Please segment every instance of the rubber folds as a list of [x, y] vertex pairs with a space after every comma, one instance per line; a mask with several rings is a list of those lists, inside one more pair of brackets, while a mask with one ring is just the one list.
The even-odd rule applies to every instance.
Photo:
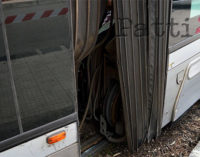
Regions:
[[76, 65], [78, 68], [82, 60], [86, 57], [92, 52], [97, 40], [99, 28], [102, 16], [103, 15], [106, 3], [106, 0], [76, 0], [72, 1], [73, 20], [74, 36], [74, 41], [75, 57]]
[[161, 130], [161, 125], [163, 113], [165, 89], [166, 85], [166, 81], [168, 57], [168, 40], [170, 9], [170, 0], [116, 0], [114, 3], [114, 9], [116, 25], [116, 38], [118, 66], [120, 78], [125, 124], [128, 144], [131, 152], [135, 151], [143, 142], [147, 140], [149, 141], [160, 134]]

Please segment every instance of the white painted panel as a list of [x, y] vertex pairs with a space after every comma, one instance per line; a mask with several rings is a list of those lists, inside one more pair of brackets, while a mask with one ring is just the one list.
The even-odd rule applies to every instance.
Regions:
[[77, 143], [74, 144], [69, 146], [59, 151], [48, 156], [46, 157], [79, 157], [80, 155], [80, 153], [79, 144]]
[[[78, 141], [77, 130], [77, 123], [73, 123], [65, 127], [63, 127], [54, 131], [44, 135], [32, 140], [20, 145], [5, 151], [0, 153], [0, 157], [45, 157], [60, 150], [77, 142]], [[66, 139], [63, 140], [57, 143], [51, 145], [47, 144], [46, 139], [51, 135], [60, 131], [62, 131], [65, 130], [66, 132]]]
[[168, 123], [172, 121], [173, 114], [174, 110], [173, 111], [174, 107], [178, 93], [181, 87], [181, 84], [177, 84], [177, 80], [178, 74], [182, 71], [186, 71], [189, 65], [190, 68], [186, 76], [187, 78], [184, 83], [184, 87], [177, 105], [178, 109], [176, 113], [175, 118], [176, 119], [179, 117], [200, 98], [199, 94], [200, 84], [199, 85], [200, 79], [200, 73], [198, 73], [200, 70], [200, 39], [198, 40], [193, 42], [169, 55], [169, 65], [168, 70], [167, 83], [164, 108], [163, 114], [163, 118], [162, 127], [166, 126]]
[[174, 68], [180, 64], [184, 62], [200, 52], [200, 39], [198, 40], [197, 40], [190, 44], [180, 49], [169, 55], [169, 65], [168, 70], [170, 70]]
[[198, 60], [194, 63], [192, 64], [189, 70], [188, 74], [188, 78], [191, 79], [198, 75], [200, 72], [200, 58], [198, 58]]

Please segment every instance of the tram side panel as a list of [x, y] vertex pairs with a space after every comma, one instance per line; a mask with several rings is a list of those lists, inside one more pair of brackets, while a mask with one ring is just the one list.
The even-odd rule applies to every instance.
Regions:
[[168, 123], [176, 120], [186, 111], [196, 102], [200, 99], [200, 39], [196, 41], [195, 41], [188, 45], [178, 50], [171, 54], [170, 53], [169, 61], [169, 65], [166, 90], [165, 103], [164, 110], [163, 121], [162, 125], [163, 127]]
[[168, 123], [176, 120], [185, 112], [196, 102], [200, 99], [200, 58], [199, 60], [200, 54], [200, 0], [193, 0], [185, 2], [179, 1], [172, 1], [171, 21], [171, 25], [169, 37], [169, 65], [168, 70], [167, 83], [163, 116], [163, 121], [162, 125], [163, 127]]
[[[13, 79], [16, 89], [18, 105], [20, 110], [19, 118], [22, 122], [23, 131], [12, 134], [13, 130], [11, 129], [12, 123], [15, 123], [14, 118], [15, 112], [11, 112], [8, 107], [12, 105], [12, 109], [15, 111], [14, 106], [8, 99], [7, 95], [12, 96], [7, 90], [2, 90], [5, 84], [0, 84], [1, 88], [1, 106], [5, 107], [0, 117], [0, 157], [7, 157], [18, 156], [22, 157], [33, 156], [39, 156], [43, 157], [48, 156], [72, 156], [70, 155], [79, 156], [78, 130], [77, 125], [77, 114], [75, 114], [76, 94], [74, 69], [74, 57], [72, 43], [71, 17], [69, 0], [42, 0], [39, 4], [36, 0], [20, 2], [14, 3], [9, 2], [3, 4], [3, 9], [5, 16], [6, 31], [9, 45], [12, 67]], [[65, 132], [67, 136], [62, 136], [62, 140], [53, 144], [48, 144], [47, 139], [59, 133]], [[3, 65], [6, 63], [6, 58], [5, 53], [0, 53], [0, 64]], [[11, 77], [5, 75], [5, 70], [1, 68], [2, 73], [0, 80]], [[4, 52], [4, 43], [0, 42], [0, 46], [1, 52]], [[16, 130], [19, 130], [16, 122]], [[3, 41], [1, 34], [0, 41]], [[28, 134], [30, 136], [24, 136]]]

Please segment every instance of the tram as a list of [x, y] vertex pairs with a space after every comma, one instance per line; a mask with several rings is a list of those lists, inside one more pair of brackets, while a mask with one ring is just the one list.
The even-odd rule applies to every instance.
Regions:
[[0, 0], [0, 7], [0, 143], [0, 157], [63, 157], [89, 156], [96, 150], [109, 142], [116, 143], [126, 142], [131, 153], [137, 150], [140, 145], [147, 141], [149, 142], [160, 135], [163, 127], [177, 120], [193, 105], [200, 100], [200, 0], [62, 0]]

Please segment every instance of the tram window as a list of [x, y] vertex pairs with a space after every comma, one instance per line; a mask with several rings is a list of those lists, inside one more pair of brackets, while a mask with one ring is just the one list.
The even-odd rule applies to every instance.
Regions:
[[170, 47], [175, 45], [184, 40], [192, 37], [195, 35], [200, 33], [200, 0], [173, 0], [173, 5], [172, 9], [171, 22], [170, 36], [169, 45]]
[[[11, 48], [10, 50], [15, 84], [18, 97], [19, 106], [20, 106], [23, 130], [27, 131], [64, 117], [74, 112], [75, 97], [73, 65], [73, 52], [68, 49], [69, 47], [70, 36], [68, 30], [70, 26], [67, 23], [68, 19], [64, 16], [60, 17], [54, 17], [40, 21], [31, 21], [28, 23], [20, 23], [16, 26], [7, 25], [8, 39]], [[16, 35], [13, 29], [17, 30]], [[18, 34], [24, 34], [23, 36], [19, 36]], [[47, 25], [50, 27], [45, 27]]]
[[[34, 19], [33, 14], [25, 20], [6, 24], [7, 34], [10, 51], [10, 56], [12, 64], [13, 79], [15, 84], [20, 113], [20, 120], [21, 118], [23, 132], [29, 131], [65, 117], [75, 112], [76, 95], [73, 52], [72, 45], [71, 17], [67, 7], [70, 7], [69, 1], [58, 1], [62, 4], [57, 5], [53, 4], [51, 0], [49, 0], [49, 4], [46, 4], [47, 8], [43, 8], [47, 10], [56, 10], [56, 12], [50, 11], [41, 19]], [[5, 98], [0, 101], [1, 112], [5, 112], [4, 116], [11, 114], [14, 115], [15, 111], [14, 105], [10, 110], [6, 108], [2, 110], [5, 106], [12, 106], [11, 95], [8, 84], [4, 83], [10, 79], [7, 73], [1, 73], [0, 78], [0, 95]], [[8, 125], [10, 130], [12, 124], [14, 129], [14, 123], [16, 119], [8, 120], [9, 116], [4, 118], [0, 113], [0, 142], [2, 141], [2, 136], [8, 138], [18, 133], [13, 131], [13, 135], [5, 136], [1, 132], [4, 131], [4, 126], [1, 125], [6, 118], [9, 122]], [[20, 8], [14, 8], [12, 4], [10, 8], [8, 3], [8, 6], [4, 7], [4, 12], [6, 16], [9, 12], [9, 9], [21, 12]], [[34, 9], [42, 8], [46, 5], [37, 6], [40, 3], [30, 6]], [[7, 69], [1, 69], [6, 66], [1, 66], [0, 69], [5, 71]], [[28, 12], [29, 8], [28, 7], [23, 9]], [[1, 90], [3, 86], [6, 90]], [[52, 13], [53, 17], [48, 15]], [[43, 2], [47, 3], [48, 1]]]

